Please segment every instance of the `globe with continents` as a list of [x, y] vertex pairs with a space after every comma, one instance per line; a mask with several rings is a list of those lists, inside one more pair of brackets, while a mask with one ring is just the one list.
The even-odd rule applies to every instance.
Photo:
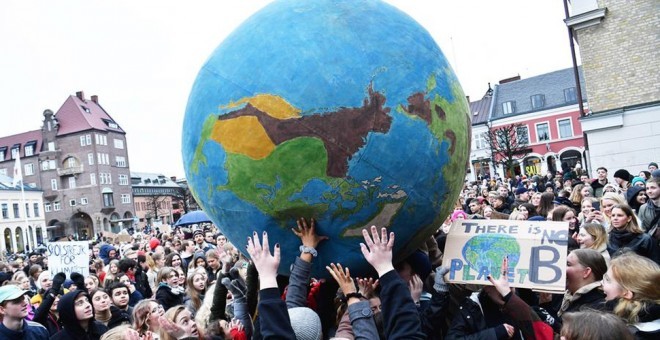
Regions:
[[299, 251], [300, 241], [290, 230], [298, 217], [316, 218], [317, 233], [330, 237], [318, 246], [318, 256], [313, 263], [313, 276], [327, 276], [326, 264], [340, 262], [357, 274], [366, 273], [370, 268], [360, 252], [361, 230], [372, 225], [384, 227], [396, 233], [395, 262], [418, 248], [439, 226], [452, 209], [463, 183], [470, 143], [470, 119], [467, 101], [454, 73], [438, 46], [426, 30], [404, 13], [382, 1], [283, 0], [273, 2], [246, 20], [218, 46], [200, 70], [190, 93], [183, 125], [182, 149], [185, 172], [193, 195], [218, 227], [238, 249], [245, 249], [246, 238], [254, 232], [268, 231], [271, 243], [280, 242], [282, 254], [280, 273], [286, 274]]
[[462, 254], [465, 260], [469, 265], [472, 272], [479, 273], [478, 279], [486, 280], [486, 276], [492, 273], [494, 276], [498, 277], [503, 258], [508, 256], [508, 267], [514, 269], [520, 261], [520, 246], [515, 237], [504, 234], [481, 234], [473, 237], [465, 243], [462, 250]]

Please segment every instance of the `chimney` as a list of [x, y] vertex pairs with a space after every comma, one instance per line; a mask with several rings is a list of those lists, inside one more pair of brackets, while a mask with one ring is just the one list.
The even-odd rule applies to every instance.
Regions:
[[504, 79], [499, 81], [499, 84], [503, 84], [519, 80], [521, 79], [520, 75], [518, 75], [516, 76]]
[[93, 95], [92, 94], [91, 99], [94, 103], [99, 104], [98, 101], [98, 95]]
[[176, 176], [172, 176], [170, 177], [171, 181], [176, 182], [176, 178], [177, 180]]
[[85, 101], [84, 95], [83, 91], [80, 91], [76, 92], [77, 99], [78, 98], [83, 101]]

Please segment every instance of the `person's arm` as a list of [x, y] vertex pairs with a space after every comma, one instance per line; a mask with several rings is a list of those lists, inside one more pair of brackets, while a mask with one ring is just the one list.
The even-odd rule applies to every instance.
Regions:
[[[303, 307], [307, 307], [307, 295], [311, 272], [311, 268], [313, 256], [310, 252], [302, 251], [300, 257], [296, 258], [291, 271], [286, 298], [286, 303], [288, 308]], [[297, 228], [291, 229], [294, 234], [301, 239], [303, 247], [311, 248], [315, 251], [319, 243], [328, 237], [316, 235], [315, 220], [311, 219], [309, 226], [304, 218], [300, 218], [297, 222]]]
[[394, 233], [387, 234], [387, 228], [382, 228], [380, 236], [376, 227], [371, 226], [371, 237], [365, 228], [362, 231], [365, 243], [361, 243], [361, 250], [365, 258], [374, 268], [378, 272], [381, 289], [381, 303], [385, 334], [388, 338], [405, 339], [426, 339], [426, 335], [422, 332], [420, 318], [407, 286], [394, 269], [392, 262], [392, 250], [394, 243]]
[[348, 313], [355, 339], [366, 339], [364, 340], [378, 339], [379, 335], [373, 318], [373, 314], [368, 300], [362, 300], [364, 298], [357, 290], [348, 268], [343, 269], [341, 264], [336, 265], [332, 263], [326, 268], [334, 279], [336, 280], [345, 296], [347, 297]]
[[261, 334], [264, 339], [296, 339], [295, 334], [291, 325], [290, 320], [285, 302], [280, 299], [276, 278], [280, 260], [280, 245], [276, 244], [272, 255], [270, 252], [267, 233], [263, 232], [263, 246], [260, 242], [256, 232], [254, 232], [252, 237], [248, 237], [248, 242], [247, 251], [251, 258], [259, 274], [261, 287], [260, 294], [260, 300], [257, 307], [260, 317], [259, 321]]
[[32, 321], [36, 322], [42, 325], [47, 328], [48, 316], [50, 310], [55, 300], [55, 296], [59, 294], [61, 288], [66, 278], [65, 273], [57, 273], [53, 278], [53, 282], [51, 288], [47, 291], [43, 293], [43, 298], [39, 306], [36, 310]]
[[441, 335], [443, 332], [443, 328], [446, 324], [445, 322], [448, 302], [449, 304], [449, 289], [448, 285], [445, 281], [444, 276], [450, 269], [446, 267], [437, 267], [435, 273], [433, 289], [430, 305], [420, 313], [420, 319], [424, 333]]
[[216, 282], [214, 292], [212, 303], [210, 310], [211, 315], [209, 316], [210, 321], [215, 320], [219, 320], [221, 319], [226, 320], [225, 312], [226, 308], [226, 299], [228, 291], [227, 287], [220, 282]]

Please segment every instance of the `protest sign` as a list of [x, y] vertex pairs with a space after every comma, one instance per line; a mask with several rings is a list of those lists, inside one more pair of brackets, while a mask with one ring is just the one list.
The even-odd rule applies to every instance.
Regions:
[[47, 252], [49, 269], [51, 278], [56, 274], [62, 272], [66, 274], [67, 278], [70, 278], [70, 274], [75, 272], [79, 273], [85, 277], [89, 276], [89, 262], [91, 255], [88, 241], [70, 241], [68, 242], [50, 242], [47, 246]]
[[511, 287], [519, 287], [551, 292], [561, 292], [565, 291], [568, 232], [568, 223], [562, 222], [499, 220], [458, 220], [453, 223], [447, 238], [443, 258], [443, 266], [449, 267], [449, 282], [460, 283], [489, 285], [488, 274], [498, 279], [502, 273], [501, 269], [502, 259], [508, 255], [508, 277]]

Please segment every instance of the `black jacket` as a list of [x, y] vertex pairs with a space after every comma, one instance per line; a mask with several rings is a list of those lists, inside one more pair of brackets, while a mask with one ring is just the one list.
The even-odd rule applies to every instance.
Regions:
[[89, 326], [87, 330], [84, 330], [81, 326], [75, 314], [74, 302], [77, 297], [82, 294], [88, 295], [79, 289], [64, 295], [60, 298], [57, 309], [60, 317], [60, 321], [65, 328], [49, 338], [52, 340], [99, 340], [100, 338], [108, 329], [105, 325], [97, 321], [92, 317], [89, 322]]
[[612, 229], [609, 234], [607, 249], [610, 255], [614, 257], [618, 251], [626, 248], [642, 256], [649, 258], [660, 265], [660, 250], [651, 236], [645, 233], [636, 234], [628, 232], [624, 230], [620, 231], [615, 229]]
[[179, 293], [173, 293], [172, 288], [166, 285], [160, 285], [157, 290], [156, 295], [156, 299], [163, 307], [166, 311], [170, 308], [178, 305], [183, 304], [183, 294]]
[[135, 273], [135, 286], [136, 290], [140, 292], [144, 298], [150, 298], [153, 296], [153, 292], [150, 287], [148, 277], [141, 267], [137, 266]]
[[43, 299], [39, 306], [36, 310], [32, 321], [36, 322], [42, 325], [47, 329], [50, 336], [54, 335], [62, 329], [62, 325], [60, 321], [54, 318], [56, 317], [49, 312], [53, 304], [55, 299], [54, 294], [58, 294], [51, 289], [43, 295]]

